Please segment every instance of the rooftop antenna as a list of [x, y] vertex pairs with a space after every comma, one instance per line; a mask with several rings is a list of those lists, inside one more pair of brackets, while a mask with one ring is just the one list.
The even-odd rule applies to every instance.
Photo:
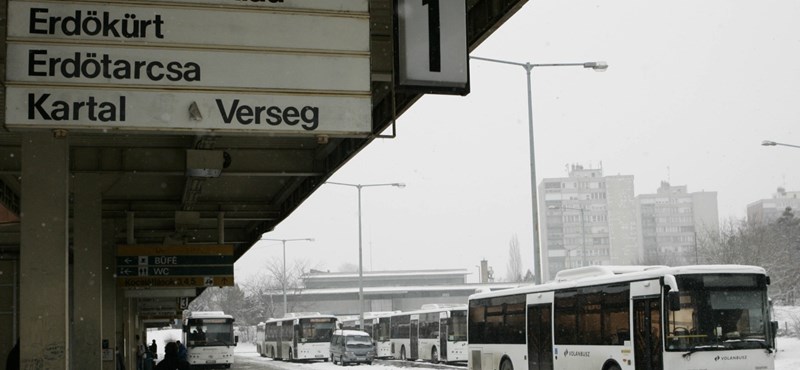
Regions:
[[671, 183], [671, 177], [670, 166], [667, 166], [667, 182], [670, 183]]

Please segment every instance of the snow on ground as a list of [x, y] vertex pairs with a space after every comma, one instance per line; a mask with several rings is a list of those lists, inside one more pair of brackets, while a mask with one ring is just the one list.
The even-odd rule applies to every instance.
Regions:
[[[800, 306], [794, 307], [776, 306], [774, 310], [775, 319], [779, 324], [779, 331], [780, 335], [777, 340], [778, 351], [776, 355], [775, 370], [793, 370], [800, 369]], [[155, 338], [158, 348], [158, 359], [164, 358], [164, 347], [167, 342], [181, 340], [181, 329], [167, 329], [165, 330], [152, 330], [147, 332], [147, 339], [148, 346]], [[314, 370], [339, 370], [343, 368], [328, 362], [312, 362], [310, 363], [281, 363], [290, 368], [306, 368], [310, 367]], [[253, 343], [240, 342], [235, 349], [237, 356], [253, 357], [265, 361], [271, 361], [270, 359], [260, 358]], [[389, 366], [383, 365], [361, 365], [355, 368], [359, 370], [386, 370], [390, 368], [407, 370], [407, 368]]]

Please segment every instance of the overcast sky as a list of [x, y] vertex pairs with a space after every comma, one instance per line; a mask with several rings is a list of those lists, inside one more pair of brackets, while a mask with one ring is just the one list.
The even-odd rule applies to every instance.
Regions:
[[[689, 191], [717, 191], [720, 219], [744, 217], [747, 203], [772, 196], [778, 186], [800, 191], [800, 149], [760, 146], [762, 139], [800, 145], [800, 16], [800, 0], [682, 0], [666, 1], [616, 0], [535, 0], [528, 3], [470, 55], [521, 62], [548, 63], [606, 61], [611, 68], [601, 73], [577, 67], [533, 69], [533, 99], [537, 184], [543, 178], [566, 176], [566, 165], [575, 163], [590, 167], [602, 166], [606, 175], [634, 175], [636, 194], [654, 193], [663, 179], [675, 185], [687, 185]], [[330, 181], [362, 184], [403, 182], [406, 188], [382, 187], [362, 189], [364, 270], [462, 268], [470, 271], [469, 281], [474, 283], [481, 258], [488, 260], [498, 278], [505, 278], [510, 238], [518, 236], [526, 270], [533, 266], [526, 82], [524, 68], [472, 60], [471, 64], [471, 92], [467, 97], [425, 95], [397, 121], [397, 138], [376, 140], [333, 176]], [[325, 184], [266, 238], [315, 238], [315, 242], [287, 242], [287, 266], [302, 259], [321, 269], [335, 271], [345, 263], [358, 264], [357, 189]], [[281, 259], [281, 242], [260, 242], [236, 263], [236, 277], [242, 283], [272, 258]]]

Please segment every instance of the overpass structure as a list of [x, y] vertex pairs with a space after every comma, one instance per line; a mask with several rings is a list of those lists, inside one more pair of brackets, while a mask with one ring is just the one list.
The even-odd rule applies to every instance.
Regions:
[[[36, 1], [1, 0], [4, 79], [0, 154], [0, 357], [4, 358], [19, 338], [22, 368], [53, 369], [114, 369], [117, 350], [132, 369], [136, 335], [143, 335], [148, 322], [180, 317], [181, 309], [206, 287], [234, 285], [233, 263], [294, 210], [337, 170], [382, 133], [394, 131], [395, 120], [423, 94], [433, 92], [467, 93], [467, 59], [466, 54], [487, 38], [527, 1], [519, 0], [412, 1], [408, 0], [133, 0]], [[456, 56], [455, 85], [427, 83], [415, 73], [417, 52], [424, 54], [426, 73], [445, 74]], [[423, 20], [412, 17], [415, 7], [426, 7]], [[453, 32], [465, 41], [452, 52]], [[457, 3], [458, 13], [446, 8]]]

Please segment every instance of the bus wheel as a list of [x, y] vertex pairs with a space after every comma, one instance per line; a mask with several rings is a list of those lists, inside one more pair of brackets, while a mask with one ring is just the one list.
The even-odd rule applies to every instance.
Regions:
[[506, 359], [504, 360], [503, 360], [500, 366], [500, 369], [498, 370], [513, 370], [513, 366], [510, 360]]
[[431, 355], [431, 362], [435, 364], [439, 363], [438, 351], [436, 347], [435, 346], [432, 348]]
[[405, 351], [405, 347], [403, 346], [401, 346], [400, 355], [400, 359], [401, 361], [405, 361], [407, 360]]
[[617, 364], [615, 363], [613, 364], [606, 369], [608, 370], [621, 370], [621, 367]]

